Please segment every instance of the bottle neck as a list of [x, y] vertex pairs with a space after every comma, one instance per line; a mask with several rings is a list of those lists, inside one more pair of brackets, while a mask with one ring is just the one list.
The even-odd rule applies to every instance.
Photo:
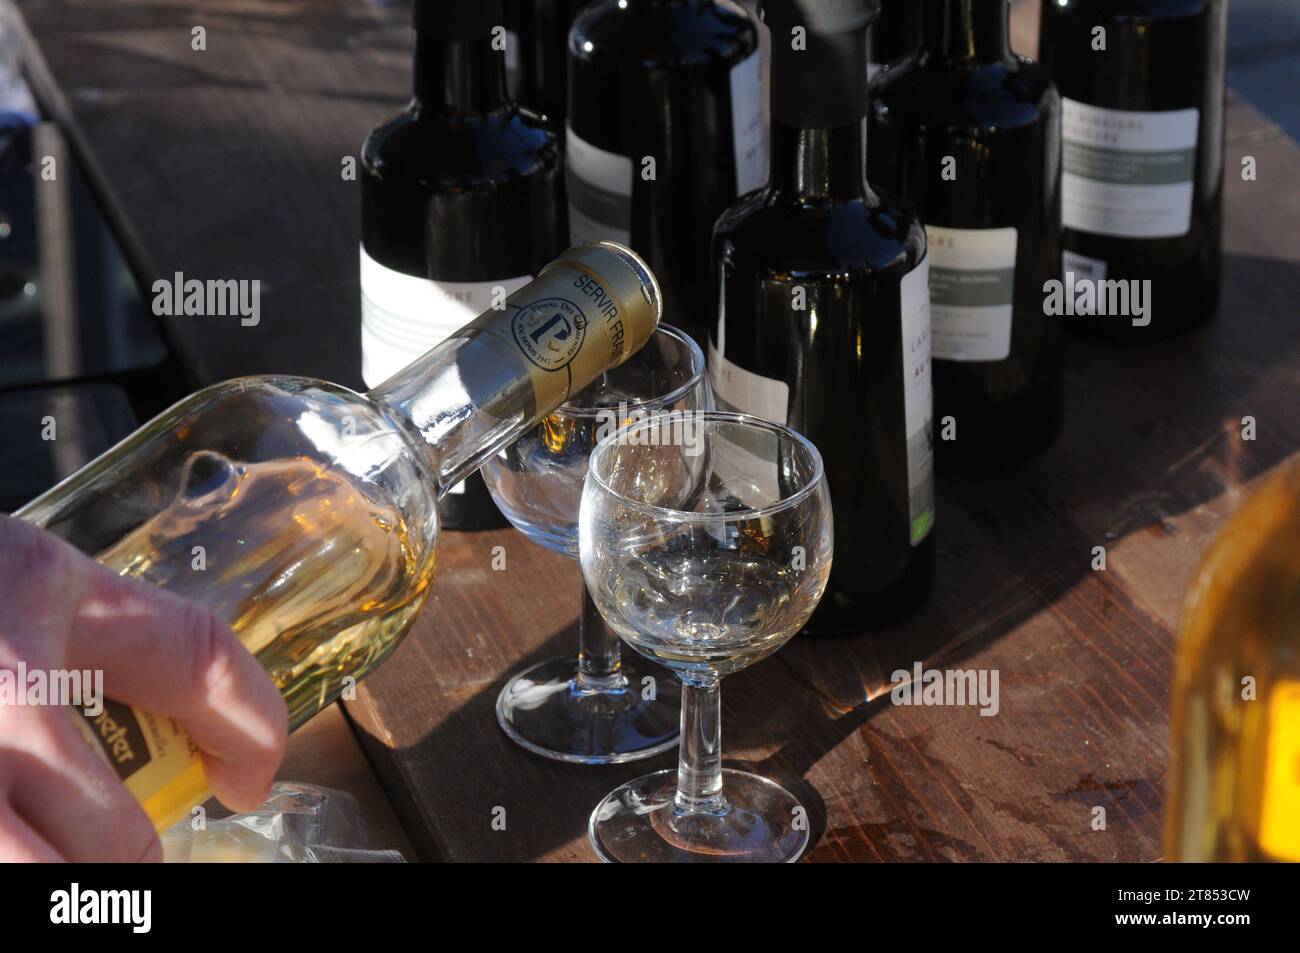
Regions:
[[811, 199], [852, 199], [866, 195], [866, 116], [868, 112], [867, 32], [865, 19], [855, 28], [839, 31], [809, 29], [804, 33], [792, 33], [789, 23], [769, 23], [772, 33], [771, 90], [771, 186], [778, 190]]
[[663, 309], [659, 286], [644, 262], [628, 249], [608, 242], [571, 248], [497, 308], [488, 311], [367, 393], [421, 454], [437, 495], [443, 495], [609, 368], [620, 364], [644, 345], [654, 332]]
[[438, 498], [479, 468], [488, 458], [523, 434], [539, 415], [535, 393], [527, 369], [493, 338], [482, 334], [471, 337], [456, 336], [443, 342], [402, 371], [368, 392], [368, 396], [387, 410], [390, 420], [409, 435], [412, 445], [420, 448]]
[[774, 118], [772, 122], [771, 171], [770, 185], [776, 190], [807, 198], [823, 200], [860, 198], [866, 194], [866, 125], [863, 121], [831, 129], [800, 127]]
[[435, 114], [460, 115], [484, 114], [505, 107], [509, 102], [506, 84], [504, 55], [493, 48], [491, 37], [457, 38], [416, 33], [414, 49], [414, 97], [421, 108]]
[[933, 61], [972, 64], [1004, 62], [1011, 58], [1009, 34], [1009, 0], [922, 0], [921, 48], [924, 55]]

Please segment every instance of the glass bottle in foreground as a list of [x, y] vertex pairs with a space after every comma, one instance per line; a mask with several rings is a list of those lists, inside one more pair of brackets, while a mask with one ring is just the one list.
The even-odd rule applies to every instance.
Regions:
[[1281, 468], [1241, 507], [1206, 555], [1185, 603], [1175, 664], [1172, 723], [1173, 757], [1166, 811], [1165, 859], [1179, 861], [1300, 861], [1300, 549], [1300, 458]]
[[[439, 528], [436, 500], [607, 368], [622, 363], [651, 337], [662, 311], [657, 283], [643, 262], [623, 246], [602, 243], [571, 250], [542, 269], [537, 279], [365, 395], [315, 379], [270, 376], [239, 379], [211, 386], [185, 399], [14, 515], [53, 531], [119, 573], [153, 583], [215, 609], [274, 679], [288, 703], [291, 729], [299, 726], [382, 662], [398, 644], [429, 594]], [[180, 725], [170, 719], [109, 702], [94, 722], [77, 715], [77, 723], [100, 747], [160, 830], [209, 796], [201, 762]], [[132, 758], [115, 760], [107, 739], [112, 735], [133, 745]]]

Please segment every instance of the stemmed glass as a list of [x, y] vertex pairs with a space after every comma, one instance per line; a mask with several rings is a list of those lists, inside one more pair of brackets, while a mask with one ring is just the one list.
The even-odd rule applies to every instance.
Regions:
[[636, 423], [603, 440], [592, 454], [580, 512], [580, 557], [584, 577], [596, 606], [610, 627], [638, 652], [673, 669], [683, 682], [679, 766], [625, 783], [605, 798], [590, 816], [589, 839], [600, 858], [613, 862], [664, 862], [795, 861], [809, 842], [808, 815], [793, 795], [771, 780], [743, 771], [721, 768], [719, 679], [775, 652], [803, 627], [825, 590], [831, 565], [833, 539], [831, 505], [820, 456], [811, 443], [788, 428], [744, 415], [711, 411], [694, 415], [667, 415]]
[[[598, 441], [626, 424], [664, 412], [693, 412], [711, 407], [703, 354], [688, 334], [662, 324], [648, 343], [623, 365], [610, 371], [540, 423], [538, 427], [485, 464], [481, 472], [496, 503], [512, 524], [534, 542], [578, 559], [578, 512], [589, 456]], [[603, 623], [583, 585], [578, 655], [545, 661], [511, 678], [499, 695], [496, 708], [499, 724], [512, 739], [534, 753], [566, 762], [601, 764], [636, 760], [669, 750], [677, 743], [680, 684], [661, 666], [621, 657], [619, 640]]]

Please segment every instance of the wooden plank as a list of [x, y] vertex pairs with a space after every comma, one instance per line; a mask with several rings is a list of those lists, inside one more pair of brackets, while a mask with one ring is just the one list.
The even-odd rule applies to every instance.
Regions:
[[[1173, 631], [1183, 593], [1205, 545], [1246, 491], [1299, 447], [1300, 301], [1300, 148], [1247, 104], [1230, 96], [1224, 307], [1211, 328], [1158, 346], [1122, 348], [1071, 340], [1066, 432], [1037, 460], [1000, 474], [944, 476], [939, 483], [939, 577], [932, 599], [914, 618], [888, 631], [836, 640], [796, 639], [777, 657], [725, 681], [724, 750], [730, 762], [768, 774], [795, 789], [814, 813], [815, 860], [1152, 860], [1159, 856]], [[356, 195], [337, 169], [377, 118], [404, 98], [408, 71], [404, 8], [377, 9], [352, 0], [220, 0], [200, 6], [172, 0], [29, 0], [23, 4], [74, 115], [162, 275], [178, 268], [205, 277], [264, 277], [273, 285], [261, 330], [179, 322], [207, 377], [267, 368], [356, 380]], [[435, 595], [395, 657], [363, 686], [348, 711], [419, 856], [451, 860], [592, 860], [584, 831], [590, 809], [614, 785], [673, 759], [596, 769], [557, 765], [524, 753], [503, 737], [493, 719], [494, 698], [510, 672], [574, 648], [578, 577], [574, 564], [505, 532], [446, 535]], [[891, 672], [915, 663], [998, 671], [1002, 703], [997, 718], [958, 708], [894, 706], [885, 693]], [[1036, 2], [1014, 7], [1015, 48], [1032, 53]], [[208, 26], [209, 53], [188, 53], [189, 28]], [[1093, 546], [1106, 546], [1107, 571], [1091, 570]], [[1244, 155], [1257, 159], [1258, 180], [1240, 179]], [[1241, 417], [1256, 418], [1258, 439], [1241, 440]], [[505, 547], [506, 571], [491, 569], [495, 546]], [[1095, 807], [1106, 808], [1106, 830], [1091, 829]], [[505, 808], [505, 831], [492, 828], [496, 808]]]
[[[227, 0], [203, 4], [181, 0], [23, 0], [19, 3], [69, 111], [130, 218], [155, 276], [260, 280], [263, 310], [257, 327], [241, 327], [237, 318], [170, 318], [185, 355], [203, 382], [260, 372], [304, 374], [359, 387], [359, 182], [342, 179], [343, 158], [357, 155], [366, 132], [410, 98], [409, 7], [373, 5], [352, 0]], [[192, 29], [206, 30], [206, 51], [192, 49]]]

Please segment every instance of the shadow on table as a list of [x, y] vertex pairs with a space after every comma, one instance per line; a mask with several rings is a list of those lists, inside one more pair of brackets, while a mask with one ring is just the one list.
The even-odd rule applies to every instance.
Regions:
[[[1176, 551], [1178, 564], [1193, 565], [1203, 544], [1178, 533], [1179, 518], [1227, 493], [1234, 492], [1293, 453], [1300, 442], [1295, 400], [1300, 390], [1300, 332], [1283, 303], [1300, 298], [1300, 265], [1248, 258], [1230, 258], [1224, 300], [1257, 302], [1249, 324], [1226, 306], [1211, 328], [1152, 346], [1119, 347], [1071, 338], [1066, 427], [1058, 441], [1036, 459], [1000, 472], [945, 475], [939, 480], [938, 579], [931, 599], [906, 623], [876, 632], [841, 638], [798, 637], [774, 659], [724, 681], [724, 755], [769, 752], [748, 760], [727, 757], [727, 763], [771, 776], [796, 790], [810, 811], [815, 839], [828, 831], [824, 797], [804, 780], [814, 766], [886, 707], [891, 672], [922, 662], [927, 668], [958, 666], [1079, 588], [1119, 644], [1139, 633], [1162, 646], [1162, 658], [1138, 660], [1164, 682], [1173, 635], [1114, 574], [1090, 571], [1093, 546], [1113, 547], [1134, 534], [1149, 533]], [[506, 808], [510, 832], [471, 837], [473, 859], [538, 859], [565, 850], [584, 832], [591, 809], [608, 791], [630, 778], [674, 764], [671, 753], [635, 764], [595, 768], [560, 765], [524, 752], [506, 740], [495, 724], [494, 703], [505, 677], [477, 692], [416, 747], [459, 779], [442, 779], [438, 802], [467, 807], [467, 815], [435, 819], [438, 826], [488, 823], [489, 800]], [[890, 860], [882, 838], [902, 827], [918, 841], [920, 856], [990, 857], [991, 844], [968, 841], [899, 818], [858, 849]], [[573, 650], [577, 633], [571, 624], [511, 666], [511, 671]], [[464, 852], [421, 831], [410, 832], [424, 856], [462, 859]], [[1115, 786], [1103, 778], [1082, 785], [1081, 803], [1093, 803]], [[1159, 794], [1146, 790], [1129, 807], [1146, 815], [1158, 810]], [[1242, 441], [1240, 420], [1249, 414], [1257, 420], [1257, 440]], [[1119, 683], [1095, 686], [1104, 705], [1127, 689]], [[1052, 674], [1030, 660], [1024, 678], [1041, 681]], [[1161, 727], [1165, 712], [1154, 704], [1144, 715]], [[1008, 680], [1020, 664], [1003, 658]], [[1094, 635], [1079, 629], [1080, 640], [1091, 645]], [[1074, 780], [1052, 778], [1068, 791]], [[592, 856], [581, 842], [577, 858]], [[925, 798], [904, 784], [909, 797]], [[1110, 648], [1099, 635], [1098, 652]]]

